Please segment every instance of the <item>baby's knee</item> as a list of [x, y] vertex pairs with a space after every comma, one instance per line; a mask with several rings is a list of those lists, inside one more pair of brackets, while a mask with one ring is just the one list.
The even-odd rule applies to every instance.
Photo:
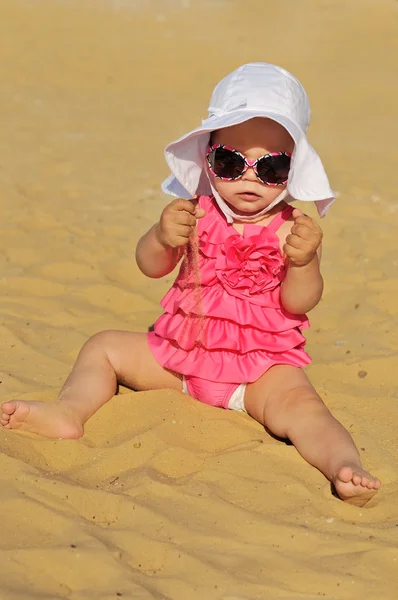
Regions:
[[281, 437], [290, 437], [289, 433], [291, 429], [296, 423], [301, 422], [303, 418], [306, 420], [318, 414], [319, 416], [328, 410], [315, 390], [310, 386], [299, 386], [283, 392], [277, 395], [265, 406], [264, 415], [264, 424], [275, 434]]
[[99, 351], [108, 354], [109, 350], [112, 346], [114, 342], [116, 332], [113, 330], [103, 330], [92, 335], [85, 343], [82, 348], [82, 352], [97, 352]]
[[307, 410], [312, 409], [324, 408], [325, 406], [319, 395], [313, 387], [309, 385], [310, 386], [303, 385], [291, 389], [285, 393], [281, 399], [281, 402], [290, 410], [298, 409], [300, 410], [305, 407]]

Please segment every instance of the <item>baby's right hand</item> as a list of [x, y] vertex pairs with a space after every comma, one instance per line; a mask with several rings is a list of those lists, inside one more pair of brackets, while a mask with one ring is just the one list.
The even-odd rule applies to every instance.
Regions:
[[157, 225], [157, 233], [159, 242], [166, 247], [176, 248], [182, 246], [187, 245], [196, 225], [197, 219], [201, 218], [205, 215], [205, 211], [201, 208], [193, 201], [182, 199], [176, 199], [166, 206], [161, 215], [159, 223]]

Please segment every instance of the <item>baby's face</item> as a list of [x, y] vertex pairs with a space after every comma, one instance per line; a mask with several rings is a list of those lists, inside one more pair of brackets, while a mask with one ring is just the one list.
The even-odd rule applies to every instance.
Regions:
[[[221, 144], [229, 146], [237, 150], [249, 160], [253, 160], [273, 152], [286, 152], [293, 153], [294, 143], [289, 133], [279, 124], [269, 119], [258, 117], [234, 126], [214, 131], [212, 137], [212, 144]], [[241, 177], [232, 181], [224, 181], [210, 174], [213, 185], [223, 199], [233, 209], [236, 214], [247, 215], [256, 213], [270, 205], [275, 198], [285, 189], [286, 185], [269, 186], [261, 182], [257, 177], [252, 167], [249, 167]]]

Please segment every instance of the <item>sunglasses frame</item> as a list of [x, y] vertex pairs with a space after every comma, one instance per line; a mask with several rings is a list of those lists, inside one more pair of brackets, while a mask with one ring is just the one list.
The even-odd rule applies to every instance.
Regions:
[[[249, 167], [252, 167], [257, 178], [264, 184], [273, 187], [287, 184], [288, 179], [280, 183], [265, 182], [259, 175], [257, 169], [257, 164], [262, 160], [269, 157], [278, 156], [286, 156], [291, 158], [292, 154], [284, 151], [278, 152], [268, 153], [254, 160], [249, 160], [239, 151], [229, 146], [221, 144], [215, 144], [211, 146], [208, 146], [206, 156], [210, 172], [217, 178], [226, 181], [233, 181], [242, 177]], [[230, 178], [222, 177], [216, 174], [213, 169], [209, 158], [211, 153], [220, 148], [224, 149], [234, 153], [244, 160], [244, 169], [238, 176]]]

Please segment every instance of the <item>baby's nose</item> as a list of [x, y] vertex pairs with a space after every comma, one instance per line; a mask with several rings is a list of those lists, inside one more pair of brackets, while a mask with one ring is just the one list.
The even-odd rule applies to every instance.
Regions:
[[242, 178], [253, 181], [257, 179], [257, 177], [254, 169], [254, 165], [248, 165], [246, 170], [242, 177]]

